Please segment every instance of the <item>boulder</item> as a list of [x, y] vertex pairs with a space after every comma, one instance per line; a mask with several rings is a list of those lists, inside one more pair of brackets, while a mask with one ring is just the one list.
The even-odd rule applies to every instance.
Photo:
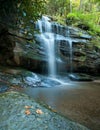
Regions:
[[52, 78], [46, 77], [48, 76], [43, 76], [39, 74], [34, 73], [30, 71], [23, 69], [15, 68], [11, 69], [13, 68], [4, 68], [6, 67], [0, 69], [0, 77], [1, 81], [0, 86], [0, 92], [2, 92], [6, 91], [12, 87], [10, 86], [18, 86], [20, 88], [32, 87], [32, 88], [36, 87], [34, 88], [39, 87], [47, 87], [45, 88], [51, 87], [55, 87], [61, 85], [61, 82], [58, 80]]
[[26, 95], [21, 93], [10, 91], [12, 92], [3, 93], [5, 94], [0, 94], [0, 114], [2, 118], [0, 118], [0, 130], [5, 130], [3, 129], [12, 130], [12, 129], [16, 130], [20, 129], [21, 130], [28, 130], [32, 129], [37, 130], [46, 130], [44, 129], [51, 130], [51, 129], [58, 130], [70, 130], [70, 129], [74, 130], [78, 129], [79, 130], [90, 130], [84, 126], [83, 126], [68, 119], [54, 112], [53, 111], [53, 110], [48, 107], [43, 106], [36, 102], [31, 98], [30, 98]]

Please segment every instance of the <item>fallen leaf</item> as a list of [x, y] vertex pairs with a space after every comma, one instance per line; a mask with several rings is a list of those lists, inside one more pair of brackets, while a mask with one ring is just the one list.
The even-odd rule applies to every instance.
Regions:
[[52, 109], [52, 112], [58, 112], [54, 109]]
[[38, 114], [43, 114], [42, 110], [41, 109], [37, 109], [36, 112]]
[[30, 106], [25, 106], [26, 109], [30, 109], [32, 107]]
[[25, 110], [25, 114], [28, 115], [32, 114], [31, 113], [30, 110]]

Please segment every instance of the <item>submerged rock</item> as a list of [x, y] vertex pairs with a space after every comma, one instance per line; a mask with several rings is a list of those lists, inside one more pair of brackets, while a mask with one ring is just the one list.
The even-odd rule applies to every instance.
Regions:
[[80, 73], [71, 73], [73, 74], [69, 74], [68, 76], [71, 80], [76, 81], [93, 81], [93, 80], [89, 75]]
[[58, 114], [53, 112], [52, 110], [48, 109], [34, 101], [34, 100], [30, 98], [26, 95], [16, 92], [15, 92], [11, 91], [13, 92], [9, 92], [2, 94], [0, 94], [0, 114], [2, 118], [0, 118], [0, 130], [36, 130], [72, 130], [89, 130], [89, 129], [79, 124], [69, 120], [68, 119], [63, 117]]
[[41, 85], [41, 80], [36, 74], [32, 73], [32, 76], [28, 76], [24, 78], [24, 82], [29, 85], [35, 87], [37, 87]]
[[43, 77], [42, 80], [41, 85], [39, 86], [44, 87], [48, 87], [46, 88], [51, 87], [55, 87], [61, 85], [60, 81], [58, 81], [54, 79], [48, 78], [50, 77], [46, 78], [48, 77]]
[[[5, 68], [0, 68], [3, 70], [0, 70], [1, 71], [0, 74], [0, 78], [7, 87], [7, 85], [11, 86], [9, 85], [14, 86], [14, 85], [17, 86], [15, 85], [22, 87], [52, 87], [61, 85], [62, 84], [58, 81], [52, 78], [47, 77], [49, 76], [45, 76], [38, 74], [34, 73], [30, 71], [22, 69], [17, 69], [19, 68], [14, 69], [10, 68], [12, 69], [8, 68], [9, 69]], [[5, 89], [5, 86], [3, 85], [4, 87], [2, 87], [2, 92], [4, 88]]]
[[7, 69], [1, 68], [3, 70], [0, 70], [1, 72], [0, 73], [0, 77], [1, 81], [7, 85], [11, 86], [9, 85], [14, 86], [14, 85], [17, 86], [15, 85], [23, 87], [29, 87], [27, 86], [32, 87], [36, 87], [40, 86], [41, 82], [41, 78], [36, 74], [32, 72], [27, 70], [21, 69], [15, 68], [17, 69], [13, 69], [7, 68], [9, 69], [5, 68]]

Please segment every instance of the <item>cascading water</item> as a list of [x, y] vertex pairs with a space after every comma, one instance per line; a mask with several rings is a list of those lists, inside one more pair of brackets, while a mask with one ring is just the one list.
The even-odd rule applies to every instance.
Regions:
[[72, 62], [72, 57], [73, 59], [72, 55], [73, 57], [72, 46], [72, 38], [71, 40], [70, 35], [69, 28], [67, 28], [67, 35], [69, 46], [70, 58], [69, 56], [70, 62], [70, 73], [72, 73], [73, 69]]
[[56, 62], [55, 49], [55, 38], [53, 33], [52, 32], [51, 22], [50, 24], [49, 20], [51, 20], [47, 17], [43, 16], [41, 20], [38, 20], [37, 25], [38, 28], [40, 32], [41, 33], [39, 37], [41, 38], [41, 43], [42, 41], [45, 47], [45, 49], [47, 56], [48, 66], [48, 70], [49, 76], [54, 77], [56, 77], [56, 65], [54, 64], [56, 64], [55, 60]]
[[[72, 73], [72, 39], [70, 37], [69, 33], [69, 29], [66, 28], [65, 30], [67, 31], [63, 32], [63, 27], [61, 28], [60, 29], [58, 24], [54, 24], [54, 28], [52, 22], [50, 22], [50, 19], [48, 17], [44, 16], [43, 15], [41, 19], [37, 21], [37, 29], [39, 30], [40, 34], [35, 35], [39, 38], [36, 38], [40, 41], [41, 45], [45, 48], [46, 57], [48, 64], [48, 76], [53, 77], [54, 79], [58, 77], [58, 73], [67, 73], [67, 68], [65, 67], [64, 69], [64, 63], [67, 64], [67, 62], [69, 62], [70, 66], [70, 73]], [[69, 61], [64, 61], [63, 60], [58, 53], [62, 53], [56, 51], [60, 49], [59, 45], [61, 42], [61, 41], [65, 43], [64, 46], [64, 51], [68, 50], [65, 48], [69, 48], [68, 52], [67, 52], [69, 55]], [[63, 34], [65, 35], [62, 35]]]
[[70, 52], [70, 72], [71, 74], [73, 70], [72, 61], [72, 42], [73, 41], [69, 40]]

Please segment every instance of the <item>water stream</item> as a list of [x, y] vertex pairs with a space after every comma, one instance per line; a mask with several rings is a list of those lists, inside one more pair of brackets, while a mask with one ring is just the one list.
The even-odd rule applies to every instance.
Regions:
[[69, 37], [69, 46], [70, 52], [69, 50], [70, 54], [69, 60], [70, 62], [70, 73], [74, 72], [73, 71], [73, 67], [72, 62], [73, 54], [72, 45], [72, 41]]
[[56, 75], [56, 64], [55, 60], [56, 62], [55, 49], [55, 38], [53, 32], [52, 34], [52, 29], [50, 21], [49, 23], [49, 18], [44, 16], [43, 16], [41, 20], [38, 20], [37, 25], [41, 34], [40, 33], [41, 41], [42, 42], [43, 42], [47, 56], [48, 66], [48, 75], [51, 77], [55, 77]]
[[52, 89], [50, 88], [26, 88], [25, 93], [29, 95], [35, 99], [36, 101], [47, 104], [50, 107], [55, 111], [56, 111], [59, 113], [60, 113], [70, 119], [80, 123], [88, 127], [92, 130], [99, 130], [100, 126], [100, 115], [99, 117], [100, 109], [100, 81], [99, 83], [95, 82], [84, 82], [86, 83], [80, 82], [74, 82], [73, 84], [69, 85], [68, 84], [64, 86], [64, 85], [61, 87], [52, 87]]
[[[66, 35], [68, 36], [63, 36], [58, 33], [63, 30], [59, 29], [59, 28], [57, 24], [55, 25], [56, 27], [56, 33], [53, 32], [52, 22], [51, 21], [48, 17], [44, 16], [43, 15], [41, 19], [37, 21], [37, 29], [38, 29], [40, 33], [38, 39], [39, 37], [42, 46], [44, 46], [47, 57], [48, 67], [48, 76], [55, 78], [58, 76], [58, 73], [63, 66], [62, 67], [60, 64], [60, 70], [58, 67], [59, 62], [61, 65], [61, 61], [62, 62], [64, 61], [62, 61], [60, 56], [58, 56], [57, 51], [58, 50], [60, 49], [58, 45], [56, 44], [60, 44], [59, 41], [65, 41], [67, 44], [64, 46], [68, 46], [69, 50], [69, 60], [70, 68], [70, 72], [71, 74], [73, 69], [72, 64], [72, 41], [70, 37], [69, 30], [67, 29]], [[66, 74], [67, 73], [67, 69], [66, 69], [66, 73], [65, 71], [64, 69], [64, 74], [65, 72]], [[63, 63], [62, 64], [63, 65]]]

